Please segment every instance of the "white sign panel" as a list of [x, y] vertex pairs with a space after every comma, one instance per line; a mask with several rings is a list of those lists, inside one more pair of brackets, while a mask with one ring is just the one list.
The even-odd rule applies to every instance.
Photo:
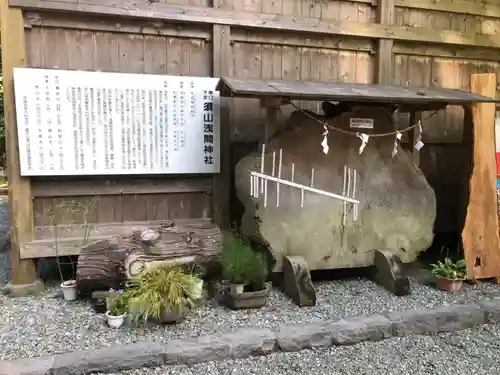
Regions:
[[151, 174], [215, 173], [220, 172], [220, 100], [215, 88], [218, 78], [166, 76], [94, 72], [14, 68], [14, 78], [21, 174], [27, 176], [92, 175]]
[[353, 128], [373, 129], [374, 127], [374, 120], [369, 118], [350, 118], [350, 127]]

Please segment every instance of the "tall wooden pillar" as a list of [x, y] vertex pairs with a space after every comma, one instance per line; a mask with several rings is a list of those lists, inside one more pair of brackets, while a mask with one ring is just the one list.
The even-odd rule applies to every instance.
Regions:
[[[230, 224], [230, 208], [231, 160], [230, 131], [231, 133], [229, 102], [228, 98], [221, 98], [220, 139], [220, 173], [214, 175], [213, 188], [212, 207], [213, 217], [216, 223], [220, 225], [223, 229], [229, 228]], [[229, 76], [231, 72], [230, 58], [231, 54], [230, 35], [231, 31], [230, 26], [224, 25], [213, 25], [213, 77], [220, 78], [223, 76]], [[213, 8], [223, 8], [223, 0], [214, 0]]]
[[[495, 119], [496, 107], [495, 103], [482, 103], [472, 106], [472, 129], [471, 140], [473, 145], [472, 156], [472, 172], [469, 183], [469, 199], [464, 227], [462, 233], [462, 237], [465, 259], [467, 263], [467, 273], [469, 278], [478, 279], [500, 276], [500, 233], [496, 184], [497, 173], [496, 168], [495, 133]], [[485, 96], [494, 98], [496, 94], [496, 74], [471, 74], [471, 92]], [[470, 132], [464, 129], [464, 135]], [[466, 112], [466, 119], [470, 114]]]
[[9, 212], [11, 231], [12, 273], [12, 283], [16, 285], [23, 284], [33, 284], [36, 278], [36, 269], [33, 259], [20, 259], [20, 247], [22, 242], [33, 240], [33, 210], [30, 179], [20, 175], [20, 166], [15, 109], [13, 73], [13, 67], [22, 67], [26, 65], [25, 48], [24, 22], [21, 9], [9, 8], [7, 0], [0, 0], [0, 21], [2, 46], [1, 50], [2, 54], [4, 101], [5, 140], [6, 144], [9, 193]]

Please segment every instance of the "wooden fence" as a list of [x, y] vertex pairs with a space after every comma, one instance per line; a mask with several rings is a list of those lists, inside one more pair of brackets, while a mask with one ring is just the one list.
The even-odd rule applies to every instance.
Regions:
[[[254, 100], [236, 99], [229, 103], [232, 121], [223, 120], [222, 173], [213, 178], [199, 177], [142, 178], [126, 176], [119, 178], [28, 179], [20, 176], [13, 99], [12, 68], [18, 66], [119, 72], [203, 76], [229, 76], [375, 83], [420, 86], [439, 86], [469, 90], [469, 74], [477, 72], [500, 72], [500, 3], [484, 1], [478, 5], [474, 1], [394, 0], [361, 0], [345, 1], [323, 0], [178, 0], [155, 1], [67, 0], [9, 0], [1, 0], [1, 30], [11, 209], [14, 283], [30, 283], [35, 278], [32, 260], [20, 258], [20, 245], [36, 238], [36, 227], [48, 225], [49, 212], [61, 201], [72, 199], [84, 202], [94, 196], [99, 197], [95, 214], [89, 220], [97, 222], [149, 221], [175, 217], [212, 217], [225, 226], [229, 220], [229, 141], [252, 141], [261, 139], [263, 132], [259, 103]], [[461, 108], [453, 108], [424, 123], [421, 166], [438, 195], [438, 230], [453, 230], [459, 227], [457, 205], [461, 185], [467, 181], [461, 170], [463, 115]], [[318, 103], [300, 103], [316, 111]], [[283, 108], [282, 119], [287, 118], [287, 109]]]

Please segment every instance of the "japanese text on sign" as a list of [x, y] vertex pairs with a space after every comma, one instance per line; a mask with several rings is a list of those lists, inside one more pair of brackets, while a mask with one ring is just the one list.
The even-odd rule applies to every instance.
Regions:
[[15, 68], [14, 75], [16, 109], [22, 176], [150, 174], [218, 173], [220, 168], [219, 117], [219, 96], [215, 89], [218, 78], [149, 75]]

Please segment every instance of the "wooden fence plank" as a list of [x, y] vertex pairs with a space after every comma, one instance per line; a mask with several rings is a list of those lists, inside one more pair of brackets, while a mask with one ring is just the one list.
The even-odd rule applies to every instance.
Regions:
[[14, 97], [13, 67], [24, 67], [26, 63], [25, 52], [24, 21], [21, 9], [8, 8], [8, 0], [1, 0], [0, 7], [0, 16], [2, 48], [2, 72], [3, 78], [5, 134], [9, 189], [9, 211], [11, 230], [12, 276], [12, 284], [33, 284], [36, 279], [36, 269], [33, 260], [21, 260], [20, 255], [21, 243], [32, 240], [33, 232], [33, 218], [30, 179], [20, 175], [19, 155]]
[[466, 33], [449, 30], [437, 30], [426, 27], [410, 27], [372, 23], [366, 23], [343, 20], [322, 20], [304, 17], [242, 12], [222, 9], [170, 5], [158, 2], [137, 2], [125, 1], [118, 3], [113, 0], [102, 0], [97, 4], [87, 0], [66, 0], [62, 1], [48, 0], [10, 0], [10, 5], [36, 11], [61, 11], [79, 14], [122, 17], [127, 18], [158, 20], [180, 23], [195, 23], [200, 24], [223, 25], [256, 29], [266, 29], [328, 35], [337, 35], [370, 38], [377, 38], [443, 44], [476, 46], [496, 48], [500, 47], [500, 35], [490, 35], [475, 33]]
[[[375, 82], [379, 84], [393, 84], [393, 45], [394, 43], [392, 39], [380, 39], [378, 42], [376, 56], [376, 76]], [[380, 0], [378, 4], [377, 11], [378, 23], [385, 25], [390, 25], [394, 23], [394, 0]]]
[[[469, 201], [465, 223], [462, 233], [462, 239], [467, 268], [468, 277], [478, 279], [500, 276], [500, 243], [498, 205], [496, 189], [495, 125], [495, 119], [496, 105], [491, 103], [476, 104], [473, 108], [473, 168], [470, 180]], [[485, 96], [494, 97], [496, 92], [496, 74], [472, 74], [471, 79], [471, 91]]]

